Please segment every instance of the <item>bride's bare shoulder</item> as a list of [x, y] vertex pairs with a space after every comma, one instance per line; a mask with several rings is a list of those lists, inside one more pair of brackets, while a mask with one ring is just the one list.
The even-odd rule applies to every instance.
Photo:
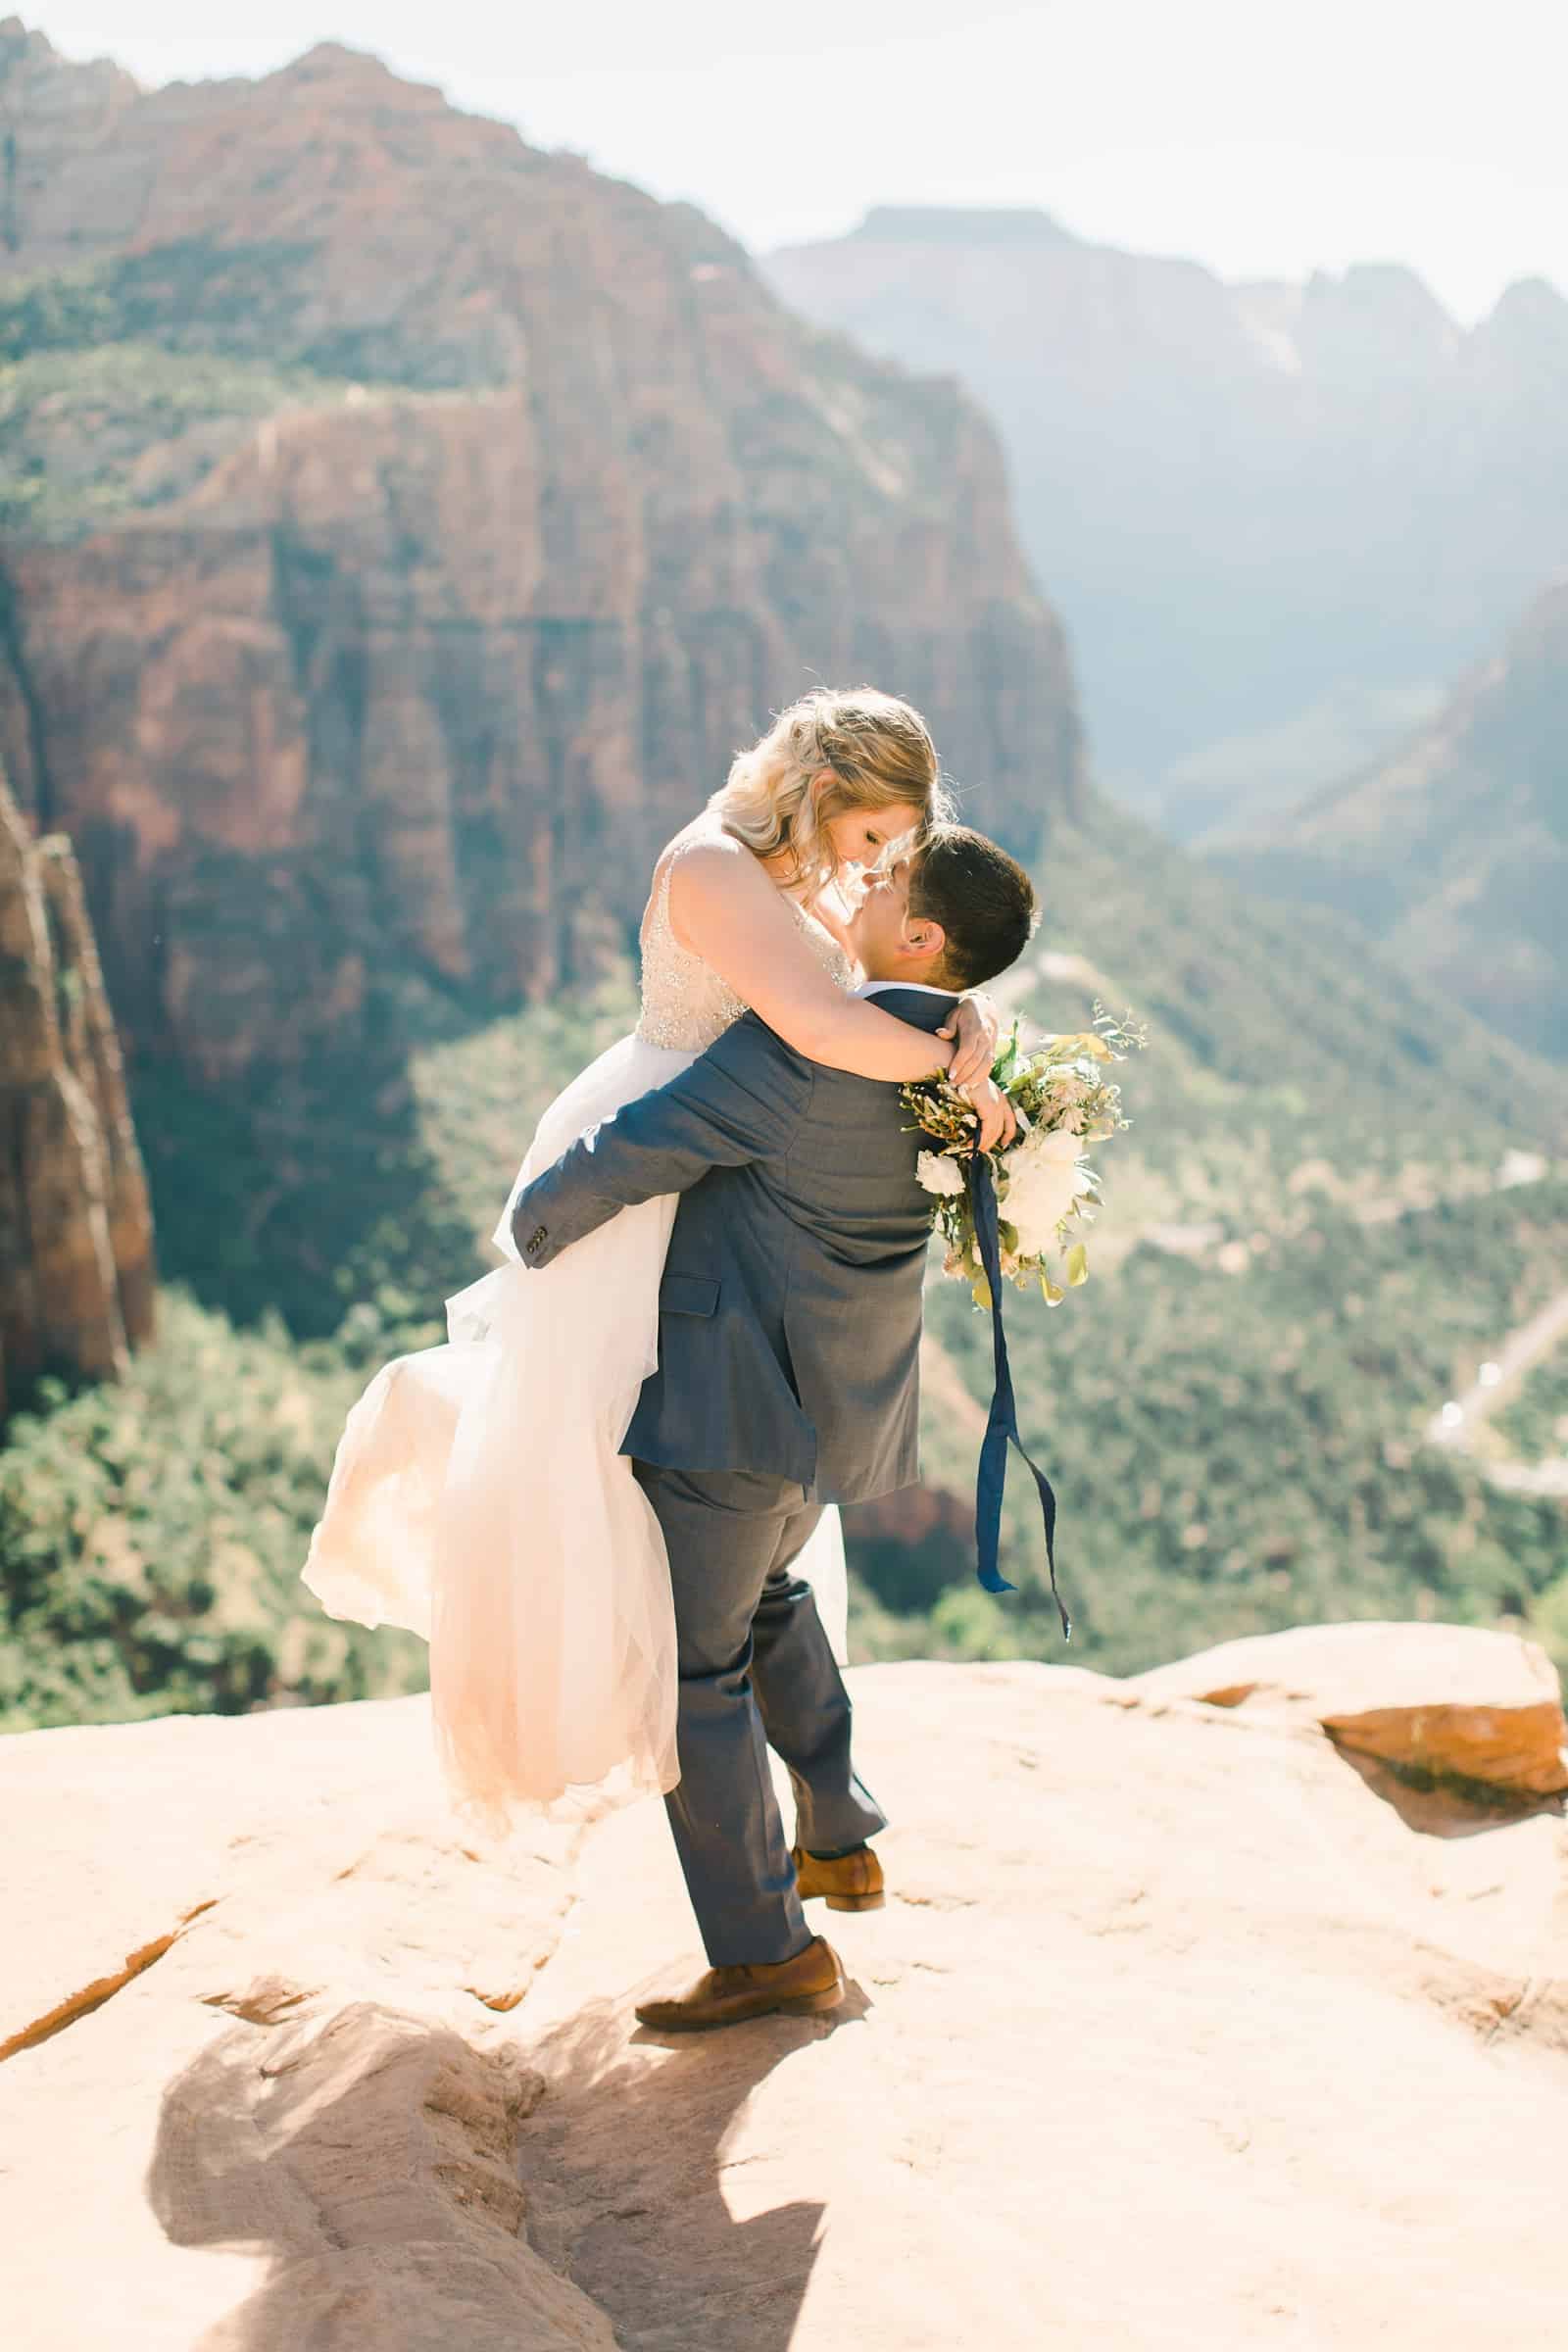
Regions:
[[668, 873], [671, 908], [698, 910], [719, 899], [730, 901], [774, 889], [756, 857], [734, 838], [700, 821], [673, 838], [662, 854], [655, 874]]

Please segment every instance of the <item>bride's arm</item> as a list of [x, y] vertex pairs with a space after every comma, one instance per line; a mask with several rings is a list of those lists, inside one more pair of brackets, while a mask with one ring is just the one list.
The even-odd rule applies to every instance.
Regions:
[[899, 1019], [839, 987], [808, 947], [780, 894], [754, 857], [740, 845], [713, 842], [690, 849], [677, 861], [668, 886], [670, 916], [678, 941], [710, 964], [731, 990], [798, 1053], [824, 1065], [881, 1081], [907, 1082], [950, 1068], [955, 1046]]

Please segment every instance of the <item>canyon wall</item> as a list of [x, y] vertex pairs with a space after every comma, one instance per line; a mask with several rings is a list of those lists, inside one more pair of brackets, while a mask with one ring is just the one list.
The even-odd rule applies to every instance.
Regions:
[[1063, 637], [1019, 556], [997, 441], [953, 381], [915, 378], [794, 318], [712, 224], [454, 109], [366, 58], [325, 46], [267, 79], [142, 90], [108, 68], [70, 66], [14, 22], [0, 31], [0, 90], [17, 146], [0, 340], [21, 362], [13, 426], [25, 459], [0, 542], [0, 743], [25, 806], [77, 843], [118, 1013], [133, 1048], [226, 1088], [384, 1034], [401, 984], [420, 979], [481, 1006], [540, 996], [586, 969], [640, 913], [650, 860], [781, 703], [813, 682], [873, 679], [924, 709], [971, 815], [1027, 853], [1083, 792], [1080, 736]]
[[152, 1238], [145, 1183], [125, 1098], [120, 1054], [74, 855], [62, 837], [36, 842], [0, 776], [0, 1415], [42, 1370], [107, 1376], [124, 1367], [127, 1348], [149, 1335], [154, 1324]]

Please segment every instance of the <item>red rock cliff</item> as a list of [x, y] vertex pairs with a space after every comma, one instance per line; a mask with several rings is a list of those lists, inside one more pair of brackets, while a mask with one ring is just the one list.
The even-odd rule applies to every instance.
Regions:
[[1081, 789], [1079, 733], [1062, 636], [1020, 561], [995, 438], [952, 381], [910, 377], [792, 318], [712, 224], [465, 115], [357, 54], [322, 47], [270, 79], [140, 91], [111, 69], [67, 66], [14, 22], [0, 29], [0, 86], [17, 144], [1, 311], [42, 388], [22, 425], [44, 494], [14, 512], [5, 553], [0, 743], [27, 805], [78, 843], [118, 1009], [133, 1042], [217, 1082], [356, 1038], [385, 972], [421, 972], [486, 1003], [545, 992], [578, 963], [585, 928], [636, 918], [656, 846], [699, 805], [774, 707], [814, 680], [873, 679], [924, 708], [972, 815], [1027, 851]]
[[153, 1321], [152, 1238], [145, 1184], [125, 1101], [119, 1052], [72, 848], [58, 836], [36, 843], [0, 776], [0, 1411], [41, 1369], [107, 1375], [123, 1367], [127, 1347], [149, 1335]]

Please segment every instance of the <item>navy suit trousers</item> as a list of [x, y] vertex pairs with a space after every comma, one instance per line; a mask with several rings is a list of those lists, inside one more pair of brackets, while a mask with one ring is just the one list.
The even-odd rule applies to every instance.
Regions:
[[688, 1472], [634, 1460], [633, 1468], [662, 1525], [670, 1561], [678, 1649], [678, 1756], [682, 1780], [665, 1801], [683, 1872], [710, 1965], [768, 1963], [790, 1959], [810, 1940], [765, 1752], [770, 1744], [789, 1770], [798, 1813], [796, 1842], [811, 1851], [853, 1847], [886, 1826], [886, 1818], [858, 1777], [851, 1759], [852, 1706], [807, 1582], [792, 1569], [822, 1513], [799, 1485], [757, 1472]]

